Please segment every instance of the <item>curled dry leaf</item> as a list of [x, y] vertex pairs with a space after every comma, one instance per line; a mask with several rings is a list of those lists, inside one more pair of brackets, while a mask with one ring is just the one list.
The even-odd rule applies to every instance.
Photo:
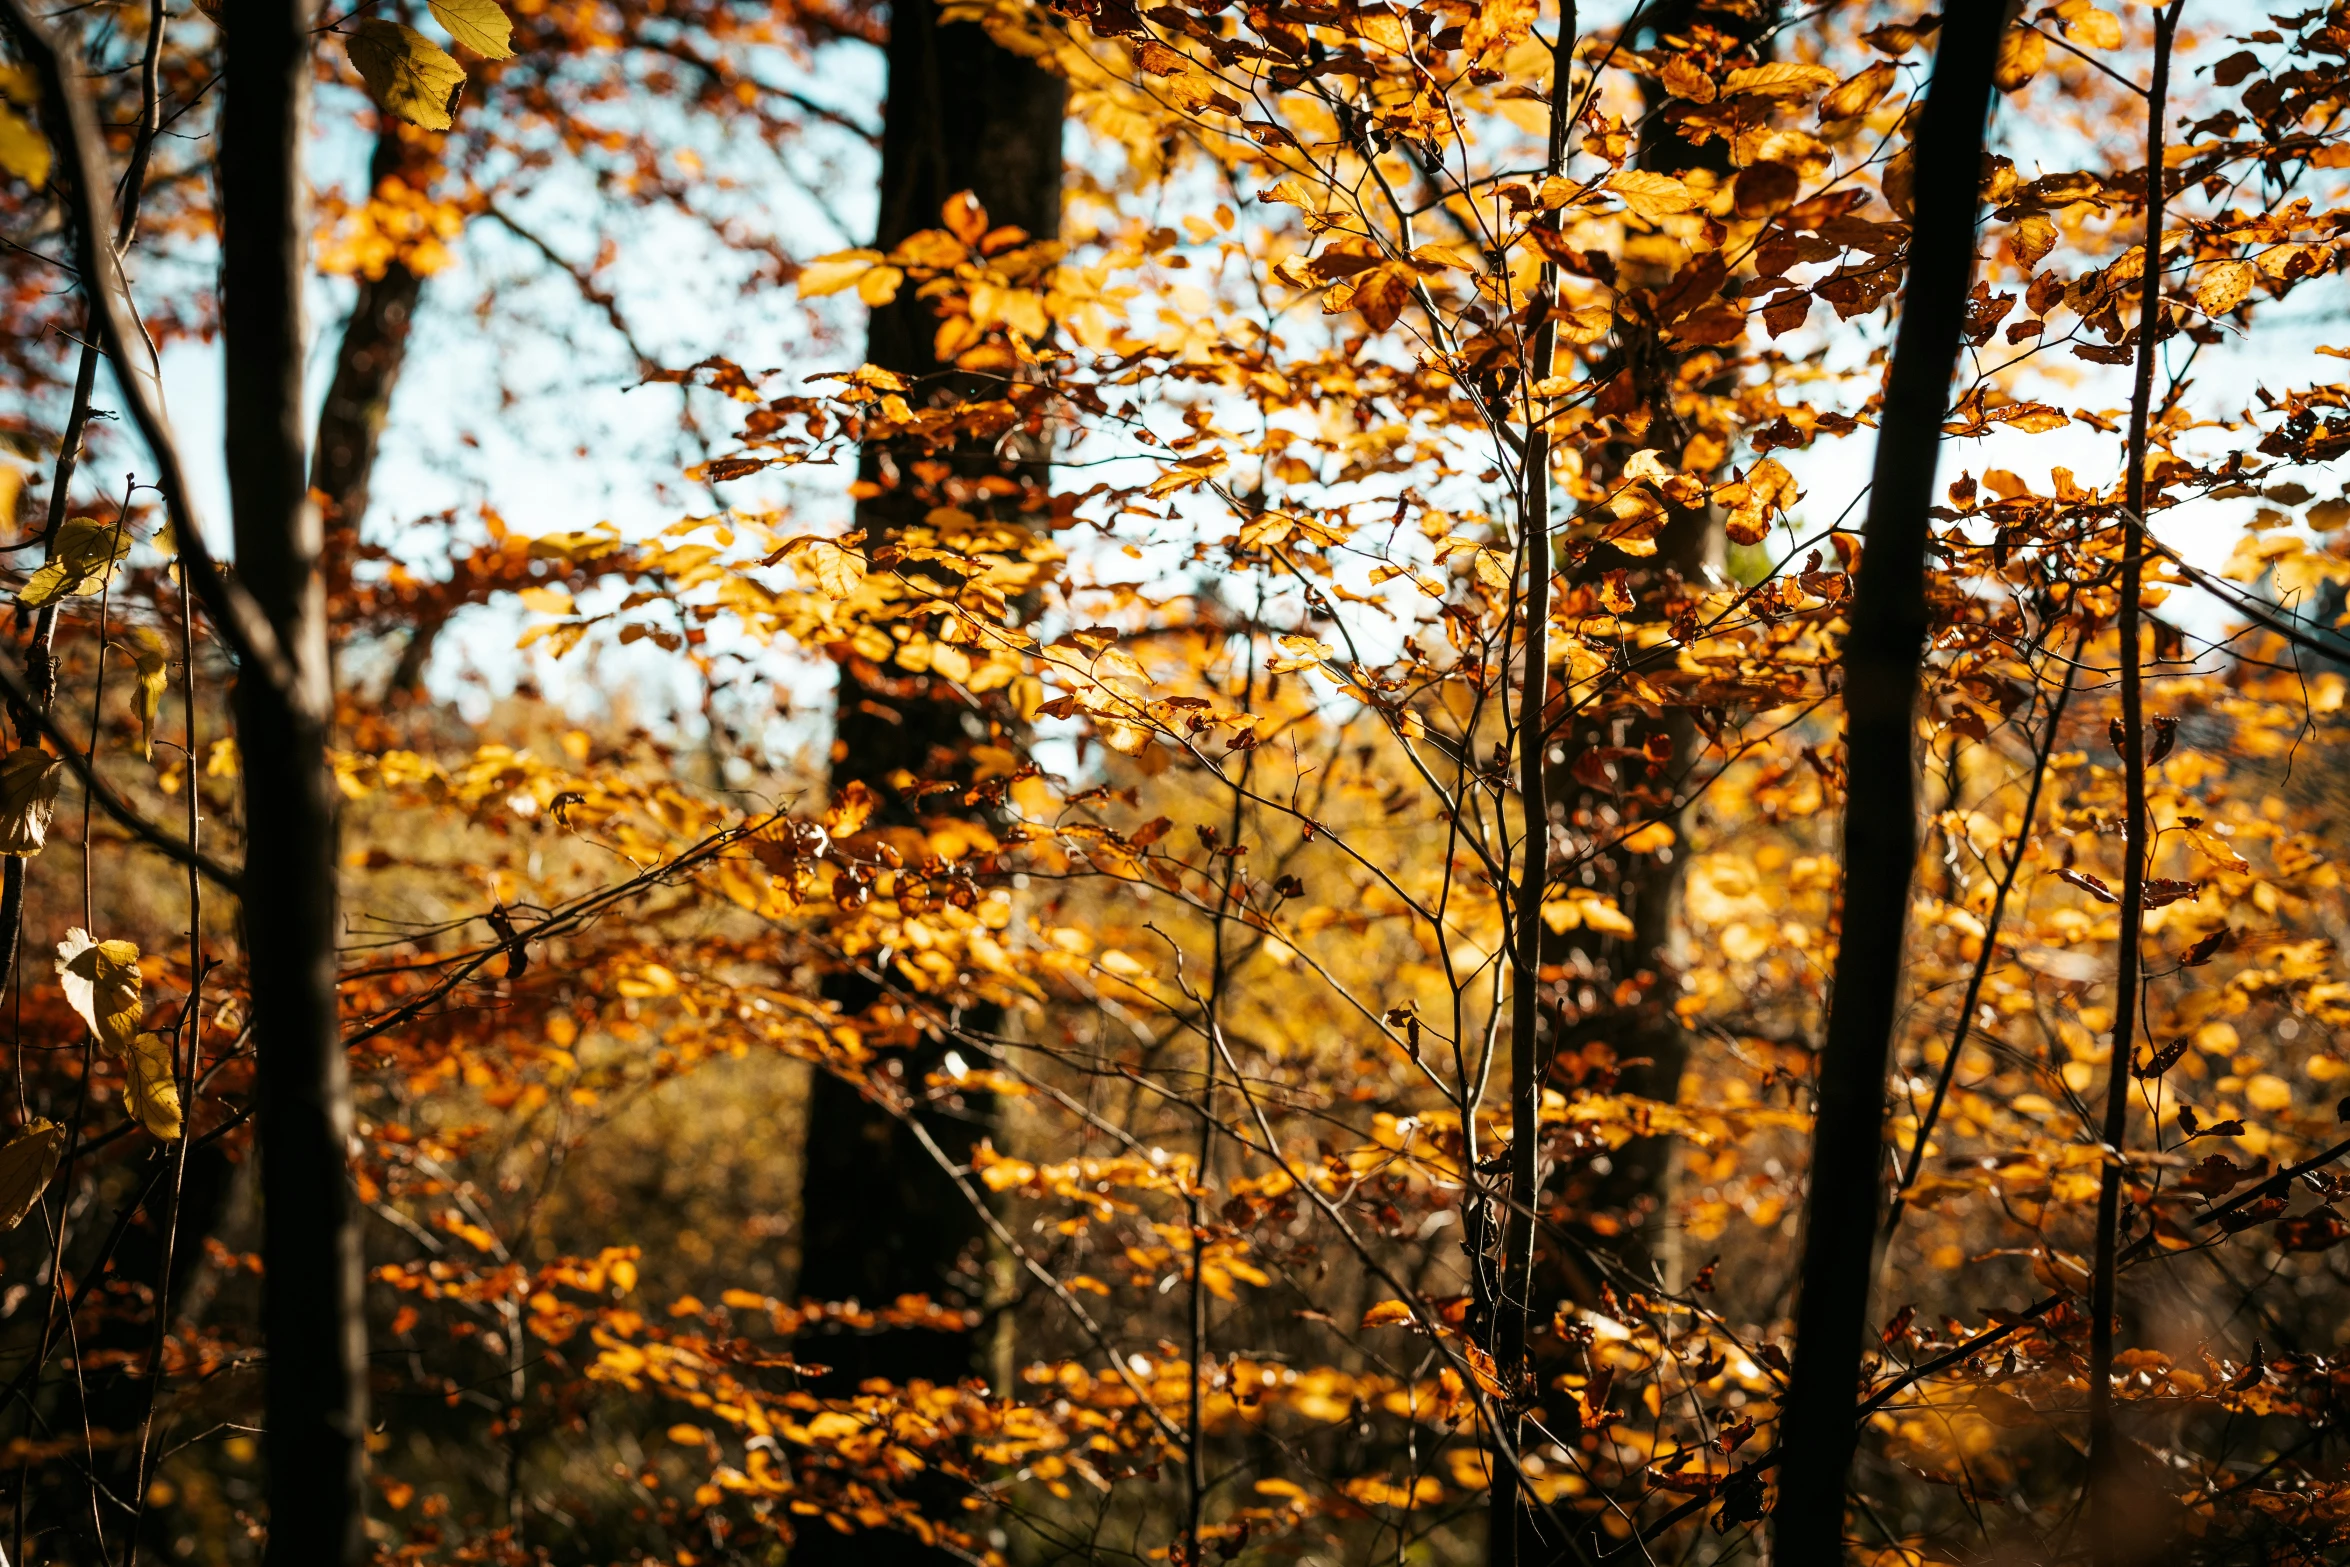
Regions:
[[2054, 248], [2059, 236], [2055, 223], [2044, 214], [2030, 214], [2017, 222], [2007, 238], [2018, 264], [2027, 269], [2035, 268]]
[[42, 849], [62, 782], [64, 763], [37, 746], [24, 746], [0, 759], [0, 856], [32, 857]]
[[1801, 498], [1792, 472], [1774, 460], [1765, 457], [1757, 462], [1741, 479], [1715, 488], [1712, 501], [1725, 508], [1724, 529], [1731, 540], [1744, 546], [1760, 542], [1768, 533], [1775, 517]]
[[64, 1127], [45, 1119], [35, 1118], [0, 1148], [0, 1231], [12, 1230], [23, 1220], [55, 1174], [65, 1138]]

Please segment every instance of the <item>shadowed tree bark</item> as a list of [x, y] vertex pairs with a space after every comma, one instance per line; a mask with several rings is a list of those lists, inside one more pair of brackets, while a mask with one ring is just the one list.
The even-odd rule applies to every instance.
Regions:
[[[1628, 721], [1605, 731], [1588, 721], [1568, 725], [1558, 736], [1566, 757], [1550, 788], [1554, 818], [1599, 843], [1619, 836], [1625, 821], [1661, 821], [1675, 828], [1676, 843], [1658, 853], [1605, 852], [1592, 859], [1592, 885], [1614, 896], [1634, 929], [1621, 936], [1580, 929], [1547, 939], [1545, 961], [1567, 967], [1554, 1054], [1605, 1045], [1623, 1091], [1667, 1102], [1676, 1100], [1688, 1058], [1688, 1038], [1673, 1008], [1683, 961], [1679, 937], [1686, 862], [1683, 813], [1670, 804], [1699, 750], [1689, 710], [1673, 706], [1659, 718]], [[1674, 1148], [1670, 1137], [1635, 1137], [1613, 1153], [1608, 1172], [1569, 1189], [1567, 1211], [1591, 1231], [1628, 1220], [1631, 1233], [1600, 1235], [1632, 1259], [1677, 1273], [1677, 1255], [1666, 1222]], [[1667, 466], [1680, 467], [1697, 431], [1675, 412], [1675, 387], [1691, 352], [1651, 325], [1628, 323], [1602, 375], [1625, 374], [1652, 418], [1637, 438], [1618, 443], [1610, 455], [1618, 464], [1642, 447], [1657, 449]], [[1718, 520], [1702, 507], [1673, 507], [1651, 557], [1635, 560], [1602, 548], [1573, 573], [1577, 580], [1593, 581], [1621, 566], [1640, 614], [1653, 619], [1681, 583], [1696, 583], [1721, 550]], [[1767, 59], [1779, 5], [1756, 5], [1751, 16], [1710, 8], [1700, 0], [1670, 0], [1648, 9], [1641, 30], [1650, 44], [1701, 42], [1718, 57]], [[1639, 168], [1678, 176], [1702, 169], [1725, 181], [1734, 174], [1727, 143], [1717, 136], [1694, 141], [1679, 116], [1689, 106], [1649, 80], [1637, 160]], [[1606, 747], [1648, 752], [1648, 776], [1624, 776], [1628, 763], [1618, 762], [1614, 787], [1577, 763]], [[1621, 287], [1663, 287], [1671, 278], [1653, 265], [1619, 277]], [[1711, 395], [1728, 389], [1717, 382], [1702, 389]]]
[[333, 708], [320, 513], [310, 499], [302, 381], [307, 204], [301, 156], [311, 71], [312, 18], [307, 0], [227, 0], [220, 165], [226, 457], [239, 574], [291, 668], [282, 682], [245, 667], [235, 690], [248, 831], [242, 911], [254, 1016], [265, 1276], [262, 1322], [268, 1353], [266, 1401], [270, 1567], [329, 1567], [365, 1559], [363, 1479], [367, 1395], [357, 1212], [345, 1158], [353, 1123], [336, 994], [337, 819], [326, 751]]
[[[892, 17], [877, 246], [886, 250], [916, 231], [939, 226], [942, 206], [956, 192], [971, 191], [995, 225], [1014, 225], [1043, 240], [1059, 232], [1065, 87], [1059, 79], [994, 44], [976, 24], [941, 25], [933, 0], [904, 0]], [[803, 1194], [802, 1297], [883, 1305], [907, 1293], [972, 1307], [987, 1295], [983, 1228], [965, 1198], [907, 1127], [843, 1079], [819, 1073], [812, 1089]], [[886, 671], [852, 656], [840, 671], [832, 774], [835, 787], [864, 783], [883, 803], [875, 827], [913, 827], [919, 815], [890, 781], [903, 773], [925, 781], [964, 777], [968, 749], [987, 734], [987, 717], [943, 679]], [[878, 492], [858, 505], [857, 520], [871, 550], [949, 499], [973, 509], [972, 478], [1009, 477], [1020, 494], [996, 504], [1027, 511], [1045, 500], [1042, 452], [958, 454], [943, 485], [919, 477], [897, 454], [878, 444], [865, 449], [859, 476]], [[896, 1330], [811, 1340], [806, 1353], [835, 1369], [819, 1390], [843, 1394], [868, 1377], [952, 1382], [973, 1373], [979, 1347], [975, 1333]], [[935, 358], [933, 312], [909, 290], [872, 315], [869, 361], [918, 380], [923, 395], [951, 400], [974, 389]], [[794, 1563], [937, 1563], [948, 1557], [906, 1536], [873, 1532], [847, 1538], [815, 1527], [802, 1531]], [[919, 1110], [922, 1126], [951, 1160], [963, 1162], [994, 1119], [986, 1096], [966, 1095], [958, 1107]], [[916, 1094], [944, 1057], [946, 1041], [925, 1037], [884, 1062], [899, 1087]], [[877, 986], [854, 974], [830, 982], [826, 994], [852, 1012], [889, 1004]], [[966, 1027], [993, 1030], [996, 1016], [965, 1014]]]
[[1942, 27], [1915, 148], [1916, 206], [1898, 329], [1875, 453], [1870, 501], [1843, 656], [1847, 759], [1840, 944], [1819, 1079], [1797, 1313], [1795, 1362], [1778, 1439], [1783, 1458], [1774, 1528], [1774, 1559], [1791, 1564], [1842, 1561], [1846, 1477], [1855, 1445], [1855, 1413], [1884, 1173], [1883, 1129], [1887, 1059], [1904, 978], [1903, 942], [1918, 842], [1913, 718], [1927, 623], [1925, 584], [1934, 478], [1974, 270], [1980, 170], [2005, 5], [1952, 6]]
[[[373, 468], [394, 390], [403, 367], [409, 334], [423, 285], [423, 277], [394, 256], [378, 278], [359, 277], [355, 301], [338, 342], [334, 368], [319, 413], [310, 482], [323, 498], [327, 529], [337, 543], [330, 569], [347, 574], [350, 550], [365, 519]], [[395, 121], [385, 114], [370, 163], [369, 191], [407, 172], [411, 156]]]

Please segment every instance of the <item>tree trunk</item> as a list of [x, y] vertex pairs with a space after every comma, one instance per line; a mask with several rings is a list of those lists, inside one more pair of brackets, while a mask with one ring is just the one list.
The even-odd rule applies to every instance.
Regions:
[[[1065, 86], [1059, 79], [995, 45], [976, 24], [941, 25], [930, 0], [905, 0], [891, 20], [877, 246], [886, 250], [918, 230], [938, 226], [944, 201], [959, 191], [972, 191], [995, 225], [1016, 225], [1041, 239], [1058, 234]], [[884, 1305], [909, 1292], [971, 1307], [987, 1294], [983, 1229], [967, 1200], [903, 1124], [844, 1078], [819, 1073], [812, 1088], [803, 1193], [801, 1296]], [[901, 770], [924, 780], [961, 777], [970, 745], [985, 735], [984, 719], [951, 685], [928, 676], [891, 673], [854, 659], [843, 664], [838, 689], [832, 782], [865, 784], [884, 802], [876, 827], [913, 827], [918, 813], [888, 781]], [[807, 1353], [835, 1369], [817, 1390], [839, 1396], [866, 1378], [952, 1382], [973, 1373], [979, 1343], [973, 1333], [912, 1330], [824, 1338]], [[924, 395], [951, 400], [969, 391], [934, 355], [935, 317], [910, 290], [872, 315], [869, 361], [919, 380]], [[860, 476], [880, 491], [857, 508], [869, 551], [946, 499], [890, 451], [874, 445], [863, 453]], [[871, 1532], [848, 1538], [814, 1527], [801, 1531], [794, 1567], [825, 1563], [943, 1563], [949, 1557], [906, 1536]], [[927, 1108], [916, 1114], [949, 1158], [961, 1163], [994, 1122], [993, 1104], [973, 1094], [956, 1113]], [[1031, 503], [1043, 497], [1042, 453], [973, 450], [952, 462], [956, 477], [1011, 476]], [[933, 1038], [896, 1055], [897, 1084], [916, 1094], [946, 1054], [947, 1041]], [[854, 974], [829, 981], [826, 994], [853, 1015], [884, 1001], [878, 987]], [[969, 1011], [965, 1026], [992, 1031], [1001, 1019]]]
[[1855, 1409], [1885, 1166], [1883, 1132], [1887, 1059], [1903, 982], [1903, 945], [1917, 843], [1913, 716], [1927, 623], [1924, 577], [1937, 461], [1974, 270], [1979, 178], [2003, 5], [1952, 6], [1942, 28], [1915, 149], [1915, 211], [1898, 331], [1875, 454], [1869, 510], [1843, 656], [1847, 765], [1840, 944], [1819, 1082], [1796, 1324], [1796, 1357], [1778, 1439], [1783, 1461], [1774, 1531], [1775, 1559], [1792, 1564], [1842, 1561], [1846, 1475], [1855, 1446]]
[[[1696, 729], [1686, 708], [1667, 708], [1659, 719], [1632, 719], [1611, 732], [1574, 725], [1559, 737], [1569, 760], [1558, 771], [1550, 796], [1579, 834], [1603, 843], [1621, 834], [1624, 821], [1659, 821], [1675, 829], [1676, 843], [1661, 853], [1604, 852], [1591, 860], [1592, 886], [1613, 897], [1634, 928], [1627, 937], [1580, 930], [1546, 940], [1545, 960], [1575, 970], [1560, 1017], [1559, 1048], [1571, 1053], [1602, 1043], [1615, 1060], [1619, 1090], [1670, 1103], [1677, 1099], [1687, 1062], [1689, 1038], [1673, 1008], [1684, 959], [1680, 931], [1686, 860], [1682, 812], [1671, 805], [1698, 754]], [[1614, 1150], [1607, 1173], [1568, 1191], [1567, 1211], [1635, 1264], [1653, 1265], [1677, 1287], [1678, 1259], [1668, 1218], [1675, 1140], [1644, 1135]], [[1653, 418], [1643, 436], [1609, 453], [1611, 469], [1641, 446], [1656, 448], [1669, 466], [1680, 466], [1693, 434], [1672, 412], [1673, 387], [1686, 351], [1651, 331], [1627, 331], [1603, 376], [1628, 372]], [[1628, 565], [1627, 588], [1652, 618], [1664, 600], [1720, 559], [1720, 527], [1708, 508], [1675, 508], [1656, 541], [1656, 554]], [[1637, 167], [1676, 176], [1701, 168], [1724, 180], [1733, 173], [1727, 144], [1716, 136], [1698, 144], [1685, 135], [1674, 111], [1689, 106], [1648, 81]], [[1573, 763], [1592, 746], [1653, 746], [1661, 753], [1648, 780], [1611, 793], [1577, 779]], [[1772, 2], [1746, 17], [1706, 10], [1704, 22], [1765, 60], [1780, 7]], [[1644, 28], [1658, 41], [1684, 36], [1703, 8], [1698, 0], [1670, 0], [1652, 9]], [[1583, 563], [1576, 580], [1591, 581], [1626, 559], [1607, 551]], [[1660, 268], [1653, 277], [1627, 272], [1622, 286], [1662, 286], [1669, 278]]]
[[283, 685], [248, 666], [235, 692], [248, 828], [242, 917], [251, 977], [262, 1185], [269, 1531], [265, 1560], [273, 1567], [326, 1567], [365, 1559], [363, 1480], [367, 1390], [359, 1237], [346, 1157], [353, 1121], [336, 999], [337, 867], [336, 797], [326, 761], [332, 706], [320, 513], [310, 500], [304, 433], [302, 296], [308, 231], [301, 159], [311, 67], [311, 14], [307, 0], [228, 0], [220, 179], [227, 461], [238, 571], [292, 667]]
[[[377, 278], [360, 277], [354, 303], [339, 340], [334, 369], [319, 414], [310, 483], [324, 498], [326, 527], [338, 546], [329, 569], [349, 569], [348, 551], [364, 521], [373, 467], [394, 389], [403, 366], [409, 332], [422, 287], [423, 278], [395, 257]], [[406, 147], [395, 120], [385, 114], [370, 164], [370, 192], [406, 170]]]

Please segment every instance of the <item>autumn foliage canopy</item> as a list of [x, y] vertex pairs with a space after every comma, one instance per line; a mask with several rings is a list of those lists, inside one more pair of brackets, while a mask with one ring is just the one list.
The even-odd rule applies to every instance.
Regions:
[[[13, 1563], [283, 1560], [435, 1563], [1987, 1563], [2331, 1563], [2350, 1551], [2350, 1326], [2350, 945], [2350, 632], [2350, 5], [2275, 13], [2211, 0], [1661, 1], [552, 1], [0, 5], [4, 644], [0, 883], [0, 1539]], [[272, 197], [248, 154], [268, 109], [294, 182]], [[280, 34], [293, 90], [252, 87]]]

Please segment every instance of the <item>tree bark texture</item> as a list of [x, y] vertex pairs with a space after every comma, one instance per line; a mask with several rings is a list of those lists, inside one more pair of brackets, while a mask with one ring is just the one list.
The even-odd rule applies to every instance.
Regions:
[[254, 1013], [263, 1234], [270, 1567], [325, 1567], [365, 1560], [363, 1478], [367, 1396], [357, 1209], [346, 1162], [353, 1122], [336, 999], [337, 866], [336, 793], [326, 764], [332, 704], [320, 511], [310, 502], [305, 433], [302, 295], [308, 234], [302, 161], [314, 21], [307, 0], [227, 0], [220, 164], [226, 459], [239, 575], [274, 632], [292, 675], [281, 683], [245, 667], [235, 692], [248, 838], [242, 911]]
[[[877, 245], [885, 251], [916, 231], [939, 226], [942, 206], [956, 192], [971, 191], [995, 226], [1015, 225], [1044, 240], [1059, 232], [1065, 87], [1061, 80], [994, 44], [977, 24], [942, 25], [930, 0], [907, 0], [892, 16]], [[847, 1080], [820, 1072], [811, 1091], [803, 1195], [801, 1296], [882, 1306], [907, 1293], [974, 1308], [989, 1295], [984, 1229], [966, 1198], [901, 1120]], [[946, 681], [882, 669], [854, 657], [840, 669], [832, 778], [836, 788], [861, 782], [881, 800], [876, 829], [917, 827], [919, 814], [889, 780], [904, 773], [926, 781], [967, 776], [967, 753], [990, 719]], [[861, 478], [879, 491], [857, 507], [869, 550], [948, 501], [981, 510], [966, 487], [975, 477], [1011, 477], [1022, 493], [999, 507], [1030, 511], [1046, 500], [1043, 453], [956, 453], [944, 489], [914, 475], [911, 461], [877, 443], [862, 454]], [[909, 1330], [811, 1340], [805, 1353], [834, 1369], [818, 1390], [839, 1396], [865, 1378], [951, 1382], [974, 1373], [979, 1346], [976, 1333]], [[867, 358], [917, 381], [917, 398], [953, 400], [974, 390], [934, 356], [935, 315], [910, 289], [872, 315]], [[942, 1563], [947, 1556], [908, 1537], [874, 1532], [849, 1538], [810, 1528], [795, 1547], [794, 1563]], [[994, 1123], [994, 1104], [984, 1095], [965, 1095], [959, 1105], [913, 1111], [941, 1151], [960, 1164]], [[919, 1097], [950, 1043], [929, 1036], [884, 1061], [897, 1089]], [[846, 973], [827, 983], [827, 995], [852, 1014], [892, 1004], [877, 983]], [[964, 1013], [964, 1027], [991, 1032], [1001, 1021], [987, 1008]]]
[[1980, 173], [2004, 5], [1952, 6], [1941, 31], [1915, 149], [1917, 206], [1874, 466], [1869, 509], [1843, 656], [1847, 757], [1841, 936], [1819, 1081], [1796, 1323], [1796, 1355], [1778, 1441], [1783, 1456], [1773, 1558], [1793, 1565], [1842, 1561], [1846, 1477], [1855, 1445], [1855, 1408], [1885, 1165], [1883, 1134], [1886, 1064], [1903, 983], [1903, 942], [1917, 844], [1914, 715], [1927, 622], [1925, 574], [1937, 460], [1974, 270]]
[[[1556, 1056], [1579, 1057], [1565, 1068], [1573, 1077], [1612, 1072], [1619, 1090], [1667, 1102], [1676, 1101], [1688, 1058], [1688, 1038], [1673, 1008], [1684, 958], [1680, 941], [1686, 847], [1679, 841], [1662, 853], [1601, 852], [1591, 860], [1592, 886], [1614, 898], [1634, 929], [1626, 937], [1579, 929], [1545, 939], [1545, 960], [1573, 974], [1558, 996]], [[1565, 757], [1550, 788], [1553, 811], [1579, 833], [1604, 844], [1628, 821], [1661, 821], [1681, 837], [1683, 812], [1673, 805], [1698, 754], [1697, 730], [1685, 708], [1603, 729], [1588, 721], [1563, 723], [1555, 738]], [[1605, 1176], [1579, 1178], [1565, 1195], [1579, 1226], [1639, 1263], [1677, 1272], [1667, 1213], [1674, 1148], [1669, 1137], [1636, 1137], [1614, 1152]], [[1618, 346], [1600, 374], [1628, 376], [1651, 417], [1637, 436], [1618, 443], [1609, 456], [1617, 464], [1642, 447], [1655, 448], [1669, 466], [1679, 467], [1695, 433], [1675, 411], [1677, 380], [1689, 351], [1650, 326], [1621, 331]], [[1671, 509], [1653, 556], [1637, 561], [1601, 550], [1574, 571], [1575, 581], [1594, 582], [1610, 567], [1626, 566], [1626, 586], [1650, 616], [1681, 583], [1697, 582], [1721, 550], [1718, 520], [1703, 506]], [[1636, 165], [1675, 177], [1701, 168], [1724, 180], [1734, 174], [1724, 140], [1692, 141], [1678, 117], [1689, 105], [1649, 82]], [[1723, 52], [1747, 49], [1765, 60], [1780, 6], [1766, 3], [1749, 16], [1705, 9], [1698, 0], [1671, 0], [1646, 8], [1640, 28], [1654, 42], [1686, 38], [1698, 23], [1719, 34]], [[1644, 777], [1629, 760], [1616, 763], [1612, 782], [1576, 764], [1605, 746], [1646, 751], [1651, 759]], [[1660, 286], [1670, 280], [1661, 268], [1654, 276], [1624, 276], [1620, 287]], [[1598, 1233], [1622, 1221], [1629, 1230]]]

